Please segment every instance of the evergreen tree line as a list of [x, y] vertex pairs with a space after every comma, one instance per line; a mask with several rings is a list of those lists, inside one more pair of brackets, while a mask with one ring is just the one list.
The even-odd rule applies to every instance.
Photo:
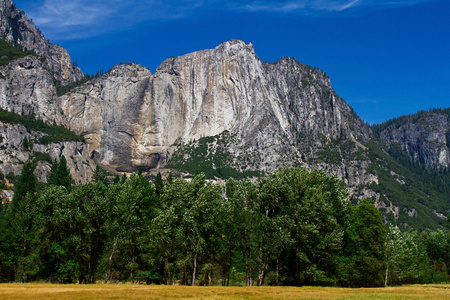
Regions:
[[[76, 134], [69, 129], [58, 125], [54, 122], [50, 125], [46, 123], [39, 117], [36, 118], [33, 112], [26, 114], [22, 111], [22, 115], [2, 109], [0, 107], [0, 121], [5, 123], [18, 124], [25, 126], [28, 132], [39, 131], [45, 134], [47, 134], [36, 140], [34, 142], [45, 145], [52, 143], [55, 143], [63, 141], [80, 141], [84, 142], [84, 137]], [[28, 138], [24, 137], [23, 144], [24, 150], [31, 150], [33, 143], [29, 136]]]
[[152, 183], [139, 173], [117, 178], [110, 184], [98, 167], [90, 182], [73, 187], [64, 156], [59, 161], [53, 164], [45, 187], [39, 190], [32, 162], [27, 162], [16, 184], [13, 201], [3, 205], [0, 214], [0, 282], [26, 282], [40, 280], [60, 283], [130, 282], [193, 285], [322, 285], [354, 287], [439, 282], [448, 280], [450, 234], [448, 229], [417, 231], [403, 231], [392, 225], [386, 228], [381, 214], [370, 201], [364, 200], [356, 207], [347, 200], [348, 193], [341, 180], [317, 170], [309, 171], [300, 168], [280, 170], [255, 182], [228, 179], [224, 185], [208, 182], [202, 173], [189, 180], [168, 178], [164, 181], [159, 173]]

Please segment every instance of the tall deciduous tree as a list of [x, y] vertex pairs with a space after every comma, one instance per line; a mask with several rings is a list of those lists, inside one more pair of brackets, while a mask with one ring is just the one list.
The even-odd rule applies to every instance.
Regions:
[[129, 274], [132, 283], [135, 276], [139, 270], [139, 263], [138, 259], [140, 255], [140, 249], [139, 245], [143, 243], [147, 231], [155, 215], [155, 211], [158, 207], [158, 203], [156, 194], [152, 185], [146, 178], [140, 175], [132, 174], [123, 184], [120, 192], [117, 196], [112, 212], [115, 219], [115, 238], [117, 242], [118, 253], [121, 253], [122, 262]]
[[351, 287], [359, 287], [364, 286], [368, 287], [375, 286], [383, 286], [384, 280], [385, 263], [384, 250], [386, 238], [386, 229], [382, 220], [382, 214], [377, 210], [372, 202], [364, 199], [359, 205], [353, 208], [351, 219], [351, 226], [348, 230], [345, 253], [345, 256], [341, 258], [341, 281], [343, 285], [347, 285]]
[[412, 231], [401, 232], [397, 226], [390, 225], [387, 236], [385, 248], [386, 263], [385, 282], [385, 286], [392, 284], [419, 283], [424, 279], [429, 268], [427, 264], [428, 261], [427, 252], [421, 244], [418, 236], [416, 232]]
[[293, 190], [292, 197], [288, 210], [293, 223], [292, 236], [294, 240], [295, 266], [295, 280], [298, 285], [315, 284], [334, 280], [333, 275], [337, 266], [338, 256], [344, 232], [345, 222], [348, 212], [347, 190], [336, 176], [328, 176], [324, 172], [315, 170], [309, 172], [305, 169], [297, 168], [291, 171], [284, 170]]

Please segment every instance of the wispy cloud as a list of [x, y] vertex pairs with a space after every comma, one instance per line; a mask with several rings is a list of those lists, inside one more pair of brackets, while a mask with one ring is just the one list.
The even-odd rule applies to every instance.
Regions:
[[320, 15], [324, 13], [335, 12], [340, 12], [353, 9], [366, 10], [380, 9], [394, 7], [408, 6], [424, 2], [429, 2], [435, 0], [254, 0], [252, 1], [245, 1], [244, 5], [241, 1], [230, 1], [229, 5], [235, 9], [251, 11], [251, 12], [262, 11], [267, 11], [289, 13], [298, 13]]
[[359, 5], [363, 2], [362, 0], [344, 1], [335, 1], [323, 0], [319, 0], [317, 1], [309, 1], [311, 2], [309, 7], [314, 10], [319, 11], [333, 11], [338, 12], [346, 10]]
[[17, 0], [19, 8], [24, 9], [27, 13], [44, 32], [49, 38], [58, 40], [83, 38], [103, 34], [109, 32], [131, 28], [143, 22], [159, 22], [182, 18], [203, 13], [209, 9], [254, 13], [263, 12], [301, 14], [308, 15], [337, 14], [350, 11], [359, 13], [392, 7], [407, 6], [434, 0], [245, 0], [174, 0], [168, 1], [158, 0], [24, 0]]
[[[204, 0], [179, 0], [171, 1], [170, 4], [162, 0], [151, 0], [147, 1], [131, 0], [40, 0], [34, 1], [28, 0], [26, 1], [18, 1], [19, 8], [26, 10], [27, 15], [31, 17], [36, 24], [51, 38], [60, 39], [73, 39], [89, 37], [112, 31], [121, 30], [133, 27], [143, 22], [153, 21], [157, 22], [180, 18], [184, 17], [197, 8], [204, 6]], [[19, 6], [22, 2], [24, 7]]]

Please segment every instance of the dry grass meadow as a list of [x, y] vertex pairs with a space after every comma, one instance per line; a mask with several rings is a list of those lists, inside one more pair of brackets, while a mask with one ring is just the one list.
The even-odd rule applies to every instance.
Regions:
[[40, 283], [32, 283], [28, 284], [0, 284], [0, 299], [88, 299], [450, 299], [450, 285], [417, 285], [383, 288], [368, 288], [356, 289], [308, 287], [206, 287], [167, 286], [153, 285], [110, 284], [84, 285], [60, 285]]

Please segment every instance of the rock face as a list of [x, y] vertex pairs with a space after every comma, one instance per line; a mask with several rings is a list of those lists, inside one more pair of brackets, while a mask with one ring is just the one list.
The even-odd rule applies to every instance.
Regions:
[[64, 114], [62, 123], [76, 132], [84, 136], [88, 144], [91, 157], [105, 168], [121, 172], [128, 172], [137, 171], [137, 167], [142, 167], [144, 171], [157, 166], [160, 160], [154, 158], [159, 152], [152, 152], [146, 147], [157, 147], [150, 139], [151, 133], [151, 115], [149, 87], [150, 87], [151, 72], [143, 67], [137, 65], [127, 64], [117, 66], [105, 75], [86, 84], [79, 88], [75, 92], [62, 96], [59, 100], [59, 105]]
[[26, 17], [25, 13], [17, 8], [11, 0], [0, 0], [0, 38], [9, 41], [15, 45], [19, 45], [28, 50], [32, 50], [37, 54], [46, 58], [42, 65], [52, 72], [52, 75], [64, 85], [81, 79], [84, 75], [79, 68], [73, 66], [68, 52], [60, 46], [51, 44], [36, 27], [32, 21]]
[[357, 143], [367, 141], [371, 135], [370, 129], [358, 118], [350, 107], [333, 92], [329, 79], [324, 72], [299, 63], [292, 59], [285, 58], [273, 64], [262, 63], [255, 53], [252, 45], [238, 39], [223, 43], [214, 49], [200, 51], [164, 61], [153, 76], [145, 67], [134, 64], [119, 65], [105, 75], [61, 97], [59, 103], [65, 117], [65, 124], [77, 133], [85, 136], [93, 157], [106, 168], [112, 168], [116, 171], [135, 171], [140, 167], [143, 171], [166, 165], [175, 151], [197, 140], [226, 133], [229, 138], [214, 146], [213, 152], [219, 147], [230, 154], [227, 166], [241, 171], [256, 170], [270, 172], [284, 166], [303, 165], [311, 166], [310, 160], [317, 159], [322, 150], [337, 151], [341, 159], [330, 168], [353, 183], [358, 181], [354, 175], [365, 175], [364, 166], [355, 171], [350, 164], [346, 164], [345, 156], [338, 147], [337, 139], [349, 141], [348, 153], [359, 151]]
[[44, 120], [50, 122], [61, 119], [57, 103], [57, 97], [52, 75], [42, 64], [42, 63], [36, 56], [29, 56], [12, 61], [8, 66], [0, 67], [0, 108], [20, 114], [27, 114], [31, 113], [40, 117]]
[[[359, 119], [350, 106], [334, 92], [328, 77], [323, 71], [310, 67], [290, 58], [283, 58], [274, 63], [263, 63], [257, 56], [252, 45], [239, 40], [232, 40], [221, 44], [214, 49], [200, 51], [165, 60], [154, 74], [138, 64], [120, 64], [105, 74], [84, 84], [59, 98], [56, 93], [55, 80], [65, 84], [79, 80], [83, 75], [80, 70], [72, 65], [66, 50], [50, 44], [23, 12], [19, 11], [10, 0], [0, 0], [0, 37], [34, 51], [42, 57], [30, 56], [17, 59], [0, 68], [0, 108], [23, 115], [32, 114], [47, 122], [63, 125], [84, 136], [85, 142], [63, 142], [44, 145], [39, 143], [43, 133], [28, 131], [23, 125], [0, 123], [0, 170], [5, 174], [19, 175], [24, 161], [33, 158], [37, 163], [36, 174], [40, 181], [45, 181], [52, 161], [64, 155], [75, 183], [88, 181], [97, 164], [111, 172], [129, 172], [158, 170], [165, 167], [209, 172], [210, 177], [226, 177], [241, 172], [246, 176], [268, 173], [283, 167], [299, 166], [323, 169], [342, 178], [349, 188], [353, 200], [372, 197], [380, 210], [384, 211], [386, 220], [397, 220], [403, 224], [409, 224], [413, 218], [434, 218], [433, 224], [443, 225], [443, 217], [450, 211], [447, 192], [429, 192], [440, 189], [428, 182], [422, 191], [416, 179], [391, 152], [398, 148], [401, 154], [430, 169], [439, 170], [450, 167], [450, 109], [440, 110], [399, 118], [371, 128]], [[32, 148], [23, 147], [24, 137], [32, 141]], [[2, 198], [11, 198], [12, 190], [4, 190]], [[378, 135], [389, 147], [377, 141]]]
[[437, 170], [448, 169], [450, 165], [450, 109], [436, 109], [429, 112], [420, 112], [416, 114], [397, 118], [397, 121], [391, 121], [380, 134], [383, 140], [390, 144], [399, 144], [404, 151], [409, 155], [412, 161], [421, 165], [428, 169]]
[[[66, 156], [68, 168], [75, 183], [86, 182], [92, 177], [92, 171], [95, 167], [94, 162], [89, 159], [89, 153], [87, 150], [87, 145], [78, 141], [54, 143], [47, 145], [42, 145], [36, 142], [39, 138], [44, 135], [40, 132], [34, 131], [28, 132], [24, 126], [19, 124], [9, 124], [0, 122], [0, 170], [4, 175], [11, 174], [18, 177], [23, 167], [23, 163], [29, 159], [33, 159], [38, 163], [34, 172], [40, 182], [45, 182], [51, 167], [51, 162], [59, 160], [62, 155]], [[32, 147], [26, 150], [23, 143], [25, 137], [31, 142]], [[9, 193], [3, 193], [3, 197], [10, 200], [13, 194], [11, 190]]]

